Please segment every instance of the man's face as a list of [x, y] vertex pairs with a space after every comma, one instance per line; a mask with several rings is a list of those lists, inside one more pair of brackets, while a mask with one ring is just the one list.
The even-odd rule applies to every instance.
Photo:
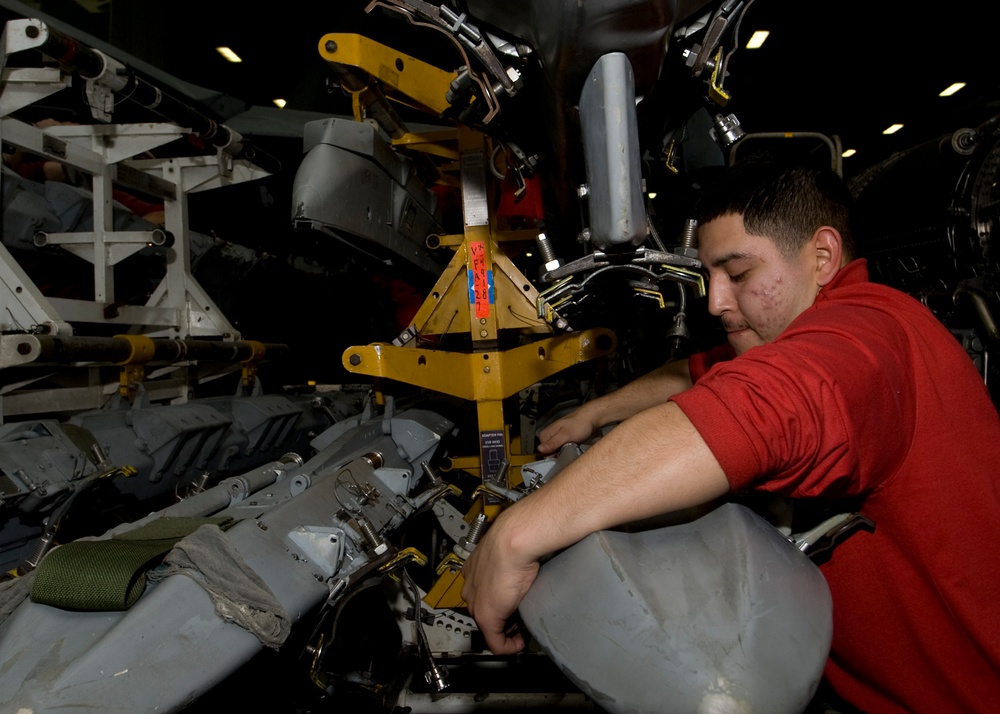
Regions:
[[728, 340], [738, 355], [753, 347], [772, 341], [801, 313], [813, 304], [820, 287], [816, 280], [814, 252], [808, 243], [796, 257], [786, 257], [769, 238], [747, 234], [741, 215], [729, 214], [704, 224], [699, 230], [699, 257], [708, 271], [709, 283], [709, 311], [720, 319], [728, 334]]

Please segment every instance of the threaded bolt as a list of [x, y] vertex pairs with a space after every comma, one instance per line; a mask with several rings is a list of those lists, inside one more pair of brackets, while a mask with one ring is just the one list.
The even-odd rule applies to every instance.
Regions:
[[688, 219], [685, 223], [682, 235], [682, 247], [696, 249], [698, 243], [697, 236], [698, 222], [694, 219]]
[[466, 541], [468, 545], [477, 545], [488, 526], [488, 520], [485, 514], [480, 513], [470, 525], [470, 529], [466, 537]]
[[376, 555], [380, 555], [385, 552], [388, 548], [385, 542], [376, 532], [370, 520], [363, 516], [359, 516], [356, 520], [359, 531]]

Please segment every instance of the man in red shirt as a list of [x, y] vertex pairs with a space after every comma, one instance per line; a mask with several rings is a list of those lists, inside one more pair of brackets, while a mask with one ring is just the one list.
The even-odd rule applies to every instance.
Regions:
[[586, 440], [598, 426], [623, 421], [547, 485], [502, 513], [466, 564], [464, 596], [492, 651], [511, 654], [524, 646], [523, 636], [505, 634], [506, 622], [535, 578], [539, 559], [598, 530], [699, 504], [735, 491], [762, 490], [800, 498], [849, 499], [876, 524], [874, 532], [859, 532], [840, 545], [822, 567], [834, 600], [834, 638], [825, 676], [836, 693], [866, 712], [985, 712], [1000, 709], [1000, 621], [992, 607], [1000, 598], [1000, 578], [993, 572], [991, 555], [1000, 538], [1000, 419], [975, 368], [955, 339], [922, 305], [900, 292], [869, 282], [864, 260], [854, 260], [847, 189], [831, 173], [751, 163], [731, 170], [700, 206], [699, 256], [709, 276], [709, 308], [728, 332], [729, 360], [702, 354], [661, 368], [616, 392], [589, 403], [542, 431], [539, 450], [548, 454], [567, 442]]

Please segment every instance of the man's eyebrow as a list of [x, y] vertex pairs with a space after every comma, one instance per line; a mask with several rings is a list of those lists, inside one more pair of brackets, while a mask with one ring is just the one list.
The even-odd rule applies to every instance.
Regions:
[[711, 267], [716, 268], [724, 266], [727, 263], [734, 260], [746, 259], [752, 257], [751, 254], [744, 252], [733, 252], [724, 254], [714, 259], [711, 263]]

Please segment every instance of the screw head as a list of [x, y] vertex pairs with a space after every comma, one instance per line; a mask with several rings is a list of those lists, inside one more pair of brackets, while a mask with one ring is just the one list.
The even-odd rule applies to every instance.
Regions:
[[336, 52], [338, 48], [336, 42], [332, 40], [328, 40], [325, 44], [325, 48], [326, 52], [332, 54]]

